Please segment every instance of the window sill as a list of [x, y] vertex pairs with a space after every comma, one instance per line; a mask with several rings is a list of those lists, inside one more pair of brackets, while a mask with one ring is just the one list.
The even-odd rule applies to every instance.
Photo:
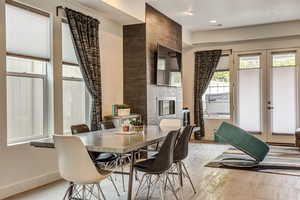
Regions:
[[31, 145], [29, 144], [33, 141], [45, 139], [52, 137], [50, 136], [41, 136], [43, 137], [39, 137], [26, 140], [22, 141], [18, 141], [10, 143], [7, 143], [6, 148], [11, 148], [19, 146]]
[[218, 116], [206, 116], [205, 115], [204, 120], [230, 120], [230, 117]]

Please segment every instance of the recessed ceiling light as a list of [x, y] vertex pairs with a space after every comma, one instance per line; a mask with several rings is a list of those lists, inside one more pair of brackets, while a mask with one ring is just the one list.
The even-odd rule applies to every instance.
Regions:
[[215, 20], [210, 20], [209, 22], [214, 24], [218, 22]]
[[191, 11], [185, 11], [181, 13], [184, 15], [191, 16], [192, 16], [195, 14]]

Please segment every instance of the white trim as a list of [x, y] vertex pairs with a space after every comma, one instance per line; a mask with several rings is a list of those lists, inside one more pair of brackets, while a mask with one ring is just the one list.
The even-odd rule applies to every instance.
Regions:
[[53, 116], [54, 130], [54, 134], [63, 134], [63, 92], [62, 59], [62, 25], [61, 27], [62, 21], [61, 16], [52, 16], [52, 20], [51, 41], [51, 61], [52, 67], [50, 67], [51, 73], [50, 71], [50, 76], [52, 85], [50, 84], [53, 88], [52, 87], [53, 95], [53, 109], [54, 111]]
[[43, 185], [45, 185], [61, 179], [61, 176], [60, 176], [58, 171], [54, 171], [49, 173], [32, 178], [14, 183], [0, 188], [0, 199], [3, 199], [20, 193], [39, 187]]
[[7, 118], [6, 97], [6, 51], [5, 28], [6, 21], [5, 18], [5, 0], [0, 0], [0, 51], [0, 92], [1, 96], [0, 101], [0, 147], [6, 147], [7, 143]]
[[[236, 107], [234, 114], [234, 123], [238, 124], [238, 78], [237, 74], [239, 65], [239, 57], [242, 55], [260, 54], [261, 82], [261, 134], [256, 136], [268, 142], [289, 143], [294, 143], [294, 134], [288, 135], [276, 135], [271, 133], [271, 117], [270, 113], [267, 109], [267, 102], [271, 100], [271, 81], [270, 83], [271, 77], [271, 69], [272, 65], [271, 58], [271, 54], [275, 52], [296, 52], [296, 72], [297, 76], [296, 80], [298, 84], [299, 82], [300, 72], [299, 68], [300, 60], [300, 52], [299, 48], [278, 48], [274, 49], [269, 49], [257, 51], [242, 51], [234, 53], [235, 58], [234, 65], [235, 65], [234, 69], [234, 73], [236, 77], [234, 79], [235, 85], [234, 89], [235, 93], [233, 97], [235, 100], [234, 106]], [[297, 83], [297, 114], [296, 121], [299, 128], [300, 100], [300, 88]]]
[[28, 144], [32, 141], [43, 139], [46, 139], [50, 137], [48, 135], [47, 137], [44, 133], [43, 135], [31, 137], [26, 137], [20, 138], [13, 140], [7, 142], [7, 147], [15, 146], [17, 145]]
[[235, 106], [234, 97], [234, 82], [235, 78], [234, 73], [234, 56], [231, 51], [231, 53], [229, 55], [229, 75], [230, 91], [230, 119], [229, 119], [232, 123], [234, 120], [234, 116], [235, 118], [234, 111], [234, 104]]

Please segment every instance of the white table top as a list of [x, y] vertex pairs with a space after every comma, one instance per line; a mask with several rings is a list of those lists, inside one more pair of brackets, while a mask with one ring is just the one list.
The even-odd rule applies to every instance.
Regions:
[[[89, 151], [100, 152], [118, 153], [122, 154], [131, 152], [147, 146], [161, 141], [165, 138], [169, 131], [177, 129], [173, 127], [162, 128], [158, 126], [145, 126], [143, 133], [126, 134], [122, 134], [122, 132], [120, 129], [116, 129], [104, 130], [92, 132], [77, 134], [76, 136], [80, 137], [82, 141]], [[52, 136], [51, 138], [43, 139], [31, 142], [31, 145], [35, 147], [46, 148], [54, 148], [54, 142]]]

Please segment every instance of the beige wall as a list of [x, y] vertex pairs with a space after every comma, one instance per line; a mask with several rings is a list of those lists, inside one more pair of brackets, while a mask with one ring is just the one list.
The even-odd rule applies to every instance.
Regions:
[[300, 35], [300, 20], [296, 21], [278, 23], [252, 26], [224, 29], [219, 29], [210, 31], [206, 31], [194, 32], [192, 34], [192, 40], [191, 38], [193, 44], [209, 43], [215, 43], [234, 42], [250, 40], [265, 39], [292, 36]]
[[182, 42], [183, 48], [192, 45], [192, 33], [187, 29], [185, 29], [184, 25], [182, 28]]
[[[21, 0], [21, 2], [46, 11], [51, 14], [51, 20], [55, 31], [58, 31], [53, 35], [54, 47], [57, 51], [53, 53], [57, 56], [52, 63], [54, 68], [59, 69], [61, 61], [59, 54], [61, 51], [59, 31], [60, 24], [59, 20], [55, 20], [55, 9], [57, 5], [64, 5], [88, 14], [93, 16], [99, 19], [101, 23], [100, 28], [100, 40], [103, 90], [103, 115], [111, 114], [111, 105], [117, 103], [123, 103], [123, 58], [122, 45], [123, 41], [122, 34], [122, 25], [104, 18], [103, 18], [99, 12], [89, 9], [70, 1], [51, 0], [47, 1]], [[30, 147], [29, 144], [22, 144], [6, 147], [5, 144], [6, 127], [3, 112], [5, 112], [4, 101], [1, 95], [0, 102], [0, 109], [1, 113], [0, 124], [0, 136], [1, 141], [0, 152], [0, 199], [47, 183], [58, 179], [59, 177], [57, 166], [56, 157], [54, 150], [40, 149]], [[4, 50], [5, 39], [0, 29], [0, 35], [0, 63], [0, 78], [2, 81], [5, 76], [3, 69], [5, 69]], [[55, 115], [55, 123], [60, 123], [58, 115], [62, 115], [61, 110], [57, 109]], [[0, 0], [0, 10], [3, 9], [5, 0]], [[54, 99], [56, 105], [62, 103], [62, 100]], [[0, 24], [2, 28], [3, 15], [0, 13]], [[62, 88], [55, 89], [54, 93], [60, 93]], [[3, 86], [1, 83], [0, 92], [2, 94], [4, 91]], [[57, 126], [57, 130], [61, 133], [61, 126]], [[53, 70], [57, 73], [61, 73], [61, 70]], [[60, 74], [55, 74], [56, 77], [60, 77]], [[61, 104], [56, 107], [61, 108]], [[55, 97], [61, 97], [59, 94]]]
[[[218, 44], [219, 43], [211, 44], [195, 45], [195, 46], [184, 49], [183, 58], [183, 102], [184, 107], [189, 107], [191, 111], [191, 118], [193, 122], [194, 116], [193, 114], [194, 110], [194, 94], [193, 90], [194, 86], [194, 52], [202, 50], [206, 50], [219, 49], [225, 50], [232, 49], [233, 53], [238, 51], [261, 50], [268, 49], [285, 48], [300, 47], [300, 36], [296, 37], [289, 37], [274, 39], [257, 40], [247, 41], [230, 42], [226, 43]], [[210, 119], [206, 119], [205, 122], [206, 135], [204, 139], [209, 140], [213, 140], [213, 134], [212, 130], [217, 127], [224, 120]]]

